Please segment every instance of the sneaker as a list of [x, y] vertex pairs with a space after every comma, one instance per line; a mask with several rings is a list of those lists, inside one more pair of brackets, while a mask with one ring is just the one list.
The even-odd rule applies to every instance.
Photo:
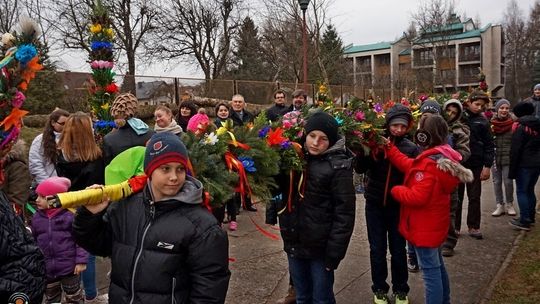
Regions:
[[504, 206], [506, 206], [506, 214], [510, 216], [515, 216], [516, 214], [516, 212], [513, 206], [513, 203], [508, 203]]
[[446, 257], [450, 257], [454, 255], [454, 249], [449, 247], [442, 247], [441, 252], [442, 256]]
[[288, 292], [286, 296], [283, 298], [279, 299], [276, 303], [277, 304], [292, 304], [296, 303], [296, 295], [295, 290], [293, 286], [289, 286]]
[[495, 217], [498, 217], [504, 214], [505, 214], [505, 209], [503, 205], [501, 204], [497, 204], [495, 211], [493, 211], [491, 215]]
[[510, 225], [514, 227], [514, 228], [519, 230], [530, 231], [530, 225], [524, 224], [518, 219], [511, 219], [509, 222]]
[[230, 221], [229, 224], [229, 230], [234, 231], [238, 230], [237, 229], [237, 225], [238, 226], [236, 221]]
[[359, 184], [361, 185], [356, 186], [356, 188], [355, 189], [357, 194], [362, 194], [364, 193], [364, 189], [363, 185]]
[[417, 261], [416, 257], [408, 257], [407, 260], [407, 267], [409, 272], [414, 273], [418, 272], [419, 270], [418, 262]]
[[373, 303], [376, 304], [387, 304], [389, 303], [389, 299], [387, 295], [387, 294], [382, 291], [378, 291], [374, 293], [374, 298]]
[[409, 300], [407, 294], [402, 292], [399, 292], [393, 295], [395, 302], [393, 303], [398, 304], [409, 304]]
[[480, 229], [469, 228], [468, 234], [473, 238], [479, 240], [483, 239], [483, 236], [480, 230]]

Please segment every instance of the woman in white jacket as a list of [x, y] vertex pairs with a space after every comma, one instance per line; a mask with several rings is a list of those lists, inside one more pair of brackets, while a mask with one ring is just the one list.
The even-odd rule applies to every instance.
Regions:
[[58, 156], [57, 143], [59, 139], [65, 123], [70, 113], [64, 110], [58, 108], [50, 114], [42, 134], [36, 136], [31, 145], [29, 152], [29, 170], [33, 180], [33, 184], [37, 185], [46, 179], [52, 176], [57, 176], [55, 168], [55, 164]]

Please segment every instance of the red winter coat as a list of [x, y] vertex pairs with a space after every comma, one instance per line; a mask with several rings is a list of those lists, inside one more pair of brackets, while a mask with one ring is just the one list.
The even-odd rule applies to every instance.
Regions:
[[388, 156], [393, 165], [405, 174], [404, 185], [392, 187], [391, 194], [401, 205], [399, 231], [409, 242], [418, 247], [436, 248], [440, 246], [446, 239], [450, 218], [450, 196], [460, 181], [465, 182], [472, 182], [472, 172], [459, 164], [461, 156], [447, 144], [426, 150], [414, 159], [409, 158], [400, 152], [396, 147], [392, 146], [388, 151]]

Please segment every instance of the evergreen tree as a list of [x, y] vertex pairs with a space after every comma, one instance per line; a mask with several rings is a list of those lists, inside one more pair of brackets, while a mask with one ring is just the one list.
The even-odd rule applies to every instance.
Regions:
[[540, 83], [540, 53], [537, 53], [533, 67], [532, 80], [532, 85], [531, 87], [539, 83]]
[[236, 50], [233, 51], [233, 55], [232, 64], [228, 74], [237, 79], [266, 81], [270, 80], [263, 55], [260, 37], [259, 38], [258, 29], [254, 22], [250, 17], [246, 17], [243, 22], [238, 35], [236, 45]]
[[344, 83], [345, 71], [345, 62], [343, 59], [343, 40], [340, 38], [336, 29], [332, 24], [329, 24], [325, 30], [322, 37], [320, 46], [321, 48], [320, 54], [325, 69], [328, 76], [329, 84], [339, 84]]

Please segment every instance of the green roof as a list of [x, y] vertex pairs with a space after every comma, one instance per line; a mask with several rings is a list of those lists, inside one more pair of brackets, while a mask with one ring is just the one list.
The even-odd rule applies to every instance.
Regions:
[[411, 54], [411, 50], [412, 49], [408, 48], [404, 50], [399, 53], [400, 57], [402, 55], [409, 55]]
[[443, 25], [440, 29], [439, 27], [435, 27], [429, 28], [424, 31], [424, 33], [430, 33], [442, 31], [448, 31], [463, 30], [464, 26], [464, 24], [460, 22], [456, 23]]
[[364, 52], [385, 49], [390, 49], [392, 43], [390, 42], [381, 42], [377, 43], [364, 45], [353, 45], [349, 47], [344, 50], [344, 54], [348, 54]]
[[483, 32], [484, 32], [491, 27], [491, 22], [484, 27], [483, 28], [457, 34], [447, 36], [435, 37], [423, 39], [418, 39], [413, 42], [416, 44], [434, 42], [440, 41], [443, 40], [457, 40], [476, 37], [480, 37]]

